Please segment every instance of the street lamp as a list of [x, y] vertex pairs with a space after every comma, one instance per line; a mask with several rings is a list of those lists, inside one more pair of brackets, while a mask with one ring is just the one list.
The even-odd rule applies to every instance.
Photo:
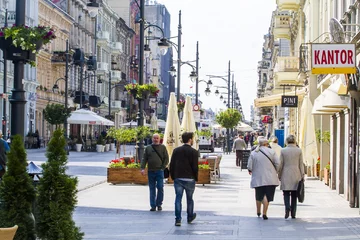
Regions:
[[176, 68], [173, 66], [172, 65], [169, 72], [172, 77], [174, 77], [176, 74]]
[[194, 82], [197, 78], [198, 77], [195, 71], [193, 71], [189, 74], [191, 75], [189, 76], [192, 82]]
[[205, 95], [208, 96], [210, 95], [211, 91], [209, 87], [208, 86], [205, 90]]
[[[221, 94], [220, 99], [221, 100], [223, 100], [223, 96]], [[217, 91], [218, 91], [218, 90], [217, 89]]]
[[[217, 88], [214, 93], [216, 97], [217, 96], [219, 95], [219, 90]], [[222, 96], [221, 95], [221, 97], [222, 97]]]

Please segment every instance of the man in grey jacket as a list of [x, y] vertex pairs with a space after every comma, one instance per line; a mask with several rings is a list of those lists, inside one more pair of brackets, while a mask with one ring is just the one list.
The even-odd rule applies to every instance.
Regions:
[[[169, 162], [169, 158], [168, 153], [165, 146], [160, 143], [160, 138], [159, 134], [154, 134], [152, 138], [152, 144], [147, 146], [145, 149], [143, 158], [141, 164], [141, 173], [145, 176], [145, 170], [146, 164], [148, 169], [148, 179], [150, 195], [150, 204], [151, 208], [150, 211], [156, 211], [156, 206], [159, 212], [162, 210], [162, 204], [164, 196], [164, 170]], [[157, 195], [156, 191], [155, 186], [157, 189]]]
[[241, 165], [241, 161], [243, 156], [242, 151], [247, 149], [247, 145], [243, 138], [243, 136], [239, 134], [238, 138], [234, 141], [233, 148], [233, 152], [236, 152], [236, 166], [240, 166]]

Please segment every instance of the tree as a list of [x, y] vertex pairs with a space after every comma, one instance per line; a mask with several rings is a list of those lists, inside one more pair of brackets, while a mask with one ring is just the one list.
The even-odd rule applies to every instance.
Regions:
[[220, 124], [223, 127], [229, 129], [234, 128], [241, 120], [241, 115], [238, 110], [230, 108], [224, 111], [220, 112], [216, 115], [216, 122]]
[[70, 109], [64, 109], [66, 108], [62, 105], [60, 104], [48, 104], [45, 109], [44, 112], [44, 117], [46, 121], [53, 125], [57, 125], [56, 126], [57, 129], [58, 125], [63, 124], [68, 117], [69, 117], [71, 113]]
[[124, 127], [116, 129], [116, 128], [113, 127], [108, 130], [107, 135], [109, 137], [111, 137], [117, 140], [117, 150], [119, 158], [120, 156], [120, 145], [123, 144], [123, 147], [124, 155], [126, 154], [126, 150], [125, 146], [127, 142], [128, 143], [132, 141], [136, 138], [136, 133], [134, 129], [132, 128], [128, 128]]
[[76, 227], [72, 217], [77, 201], [76, 195], [78, 179], [69, 176], [64, 172], [66, 171], [67, 157], [65, 147], [66, 142], [61, 129], [57, 129], [54, 133], [49, 143], [46, 154], [48, 161], [42, 165], [43, 171], [43, 177], [40, 179], [38, 187], [37, 212], [37, 223], [36, 228], [39, 239], [54, 240], [81, 240], [84, 234], [80, 232], [80, 228]]
[[22, 138], [18, 135], [15, 135], [12, 140], [11, 149], [7, 156], [8, 161], [7, 164], [7, 170], [0, 184], [0, 198], [2, 202], [2, 207], [0, 217], [1, 227], [11, 227], [15, 225], [19, 226], [14, 239], [17, 240], [22, 240], [35, 239], [34, 219], [32, 213], [32, 204], [35, 199], [35, 191], [32, 180], [28, 174], [26, 169], [27, 163], [27, 157]]

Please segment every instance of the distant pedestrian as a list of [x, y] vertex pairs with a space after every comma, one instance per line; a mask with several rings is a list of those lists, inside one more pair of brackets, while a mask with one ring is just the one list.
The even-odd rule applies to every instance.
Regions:
[[171, 178], [174, 179], [174, 186], [176, 195], [175, 204], [175, 226], [181, 226], [182, 197], [185, 189], [186, 194], [187, 206], [187, 222], [190, 223], [196, 218], [196, 213], [194, 213], [194, 207], [193, 194], [195, 190], [195, 184], [198, 179], [198, 162], [199, 152], [192, 147], [194, 140], [194, 133], [190, 132], [184, 132], [182, 135], [182, 140], [184, 145], [174, 149], [171, 159], [170, 164], [170, 170]]
[[1, 129], [0, 131], [0, 144], [2, 144], [4, 146], [5, 152], [9, 152], [10, 150], [10, 148], [8, 142], [3, 139], [3, 135]]
[[[160, 143], [160, 134], [154, 134], [152, 138], [152, 144], [147, 146], [145, 149], [143, 158], [141, 164], [141, 173], [145, 176], [145, 170], [146, 164], [148, 169], [148, 180], [150, 196], [150, 204], [151, 208], [150, 211], [156, 211], [156, 206], [158, 211], [162, 211], [162, 206], [164, 195], [164, 170], [169, 162], [169, 158], [168, 153], [165, 146]], [[157, 193], [155, 192], [157, 187]]]
[[270, 147], [274, 150], [278, 158], [280, 158], [280, 155], [282, 148], [278, 143], [278, 139], [275, 135], [273, 138], [272, 136], [272, 142], [270, 143]]
[[247, 146], [249, 144], [251, 137], [249, 132], [247, 132], [244, 138], [244, 140]]
[[273, 149], [268, 148], [268, 140], [263, 137], [258, 137], [257, 141], [259, 145], [255, 150], [251, 152], [248, 162], [248, 170], [251, 177], [251, 188], [255, 188], [256, 202], [257, 214], [259, 218], [261, 214], [261, 204], [263, 204], [263, 219], [266, 220], [268, 219], [267, 214], [268, 207], [270, 202], [273, 201], [276, 186], [278, 186], [279, 182], [277, 174], [277, 169], [280, 163]]
[[234, 142], [232, 151], [236, 153], [236, 166], [240, 166], [242, 161], [243, 153], [243, 151], [247, 149], [247, 145], [243, 138], [243, 137], [240, 133], [238, 137]]
[[[285, 220], [289, 217], [291, 211], [291, 218], [296, 218], [297, 202], [297, 190], [299, 181], [304, 178], [304, 168], [302, 150], [296, 146], [296, 140], [294, 135], [289, 135], [286, 139], [287, 147], [281, 150], [280, 161], [279, 174], [279, 178], [281, 182], [280, 190], [283, 190], [285, 210]], [[291, 195], [291, 201], [289, 200]]]

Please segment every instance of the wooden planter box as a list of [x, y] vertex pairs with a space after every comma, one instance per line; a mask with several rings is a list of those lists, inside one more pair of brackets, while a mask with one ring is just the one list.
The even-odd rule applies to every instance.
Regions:
[[116, 184], [127, 183], [140, 184], [144, 184], [144, 185], [148, 184], [148, 180], [147, 175], [142, 176], [140, 169], [138, 168], [108, 168], [107, 171], [107, 182], [109, 183]]
[[[198, 182], [197, 180], [196, 184], [208, 184], [212, 183], [210, 181], [210, 169], [199, 169], [198, 176]], [[168, 183], [173, 183], [173, 181], [170, 176], [168, 179]]]
[[330, 171], [328, 169], [324, 168], [324, 179], [325, 185], [328, 185], [329, 187], [330, 179]]

